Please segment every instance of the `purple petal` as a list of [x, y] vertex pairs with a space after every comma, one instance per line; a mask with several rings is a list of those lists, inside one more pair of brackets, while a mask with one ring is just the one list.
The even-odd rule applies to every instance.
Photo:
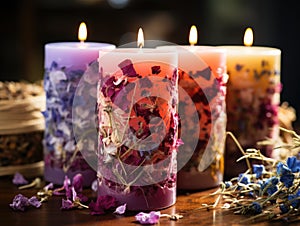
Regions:
[[72, 192], [72, 200], [75, 201], [77, 197], [77, 192], [76, 192], [74, 187], [72, 186], [71, 190]]
[[32, 196], [28, 201], [30, 205], [35, 206], [33, 207], [39, 208], [42, 204], [38, 199], [36, 196]]
[[118, 207], [116, 209], [114, 212], [114, 213], [119, 214], [121, 215], [125, 213], [127, 204], [125, 202], [125, 204]]
[[28, 198], [22, 195], [23, 194], [19, 194], [15, 196], [12, 203], [8, 205], [12, 208], [12, 209], [18, 211], [18, 210], [21, 211], [25, 211], [25, 208], [29, 205]]
[[98, 180], [97, 179], [93, 181], [91, 187], [91, 189], [95, 192], [97, 192], [98, 188]]
[[48, 185], [44, 186], [43, 190], [46, 191], [52, 190], [54, 187], [53, 183], [49, 183]]
[[128, 76], [129, 77], [133, 77], [137, 76], [136, 72], [131, 61], [132, 60], [127, 59], [125, 60], [118, 65], [122, 71], [124, 75]]
[[102, 206], [97, 203], [98, 202], [91, 201], [89, 205], [89, 208], [91, 212], [91, 215], [100, 215], [105, 213], [105, 212]]
[[142, 212], [138, 213], [135, 217], [136, 220], [139, 221], [140, 224], [154, 224], [158, 223], [160, 216], [160, 211], [151, 211], [150, 213], [146, 213]]
[[76, 192], [81, 192], [83, 188], [83, 183], [84, 179], [82, 175], [82, 174], [79, 173], [77, 174], [73, 177], [72, 183], [72, 187], [73, 186]]
[[107, 195], [103, 196], [98, 196], [96, 202], [92, 201], [91, 202], [89, 205], [90, 211], [91, 209], [91, 214], [94, 215], [104, 214], [106, 210], [108, 210], [117, 206], [117, 201], [114, 197]]
[[73, 204], [71, 200], [67, 199], [68, 200], [62, 199], [62, 204], [61, 209], [65, 210], [72, 209], [73, 208]]
[[24, 185], [29, 183], [24, 177], [23, 175], [18, 172], [17, 171], [14, 175], [13, 180], [12, 179], [13, 184], [18, 185]]

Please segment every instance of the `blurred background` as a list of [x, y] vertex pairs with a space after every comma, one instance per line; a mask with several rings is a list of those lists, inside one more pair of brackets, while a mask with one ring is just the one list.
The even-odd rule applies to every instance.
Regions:
[[254, 45], [275, 47], [282, 50], [281, 77], [283, 88], [280, 101], [288, 101], [290, 105], [296, 109], [297, 115], [300, 110], [300, 94], [297, 86], [299, 78], [297, 69], [300, 47], [297, 28], [299, 29], [300, 21], [297, 17], [298, 11], [296, 7], [296, 1], [274, 0], [193, 0], [186, 1], [164, 0], [14, 0], [1, 5], [1, 41], [2, 45], [0, 57], [1, 67], [0, 80], [19, 80], [36, 81], [43, 78], [44, 62], [44, 45], [51, 42], [66, 41], [77, 41], [78, 26], [82, 21], [86, 22], [88, 29], [88, 37], [87, 41], [104, 42], [112, 43], [118, 46], [136, 40], [138, 28], [143, 27], [145, 39], [162, 40], [179, 44], [188, 44], [188, 36], [191, 25], [197, 25], [199, 38], [198, 45], [225, 45], [230, 44], [243, 45], [243, 37], [246, 27], [252, 27], [254, 34]]

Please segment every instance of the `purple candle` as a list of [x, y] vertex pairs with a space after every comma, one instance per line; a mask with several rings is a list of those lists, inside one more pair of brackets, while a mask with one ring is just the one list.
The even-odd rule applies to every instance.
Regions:
[[[44, 162], [45, 160], [44, 176], [45, 180], [57, 184], [62, 184], [66, 175], [71, 179], [75, 174], [79, 173], [83, 174], [85, 181], [85, 186], [89, 186], [96, 177], [96, 172], [85, 160], [81, 152], [82, 151], [78, 144], [78, 140], [76, 140], [73, 129], [74, 123], [72, 119], [73, 101], [77, 87], [84, 73], [96, 62], [101, 49], [115, 49], [114, 45], [106, 43], [84, 42], [85, 38], [79, 35], [80, 42], [66, 42], [50, 43], [45, 45], [45, 63], [44, 86], [46, 97], [46, 109], [44, 113], [45, 118], [44, 147]], [[89, 112], [86, 118], [92, 117], [93, 112]]]

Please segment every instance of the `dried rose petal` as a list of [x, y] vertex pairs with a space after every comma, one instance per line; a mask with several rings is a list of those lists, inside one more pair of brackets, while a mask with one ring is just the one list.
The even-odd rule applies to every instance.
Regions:
[[24, 177], [23, 175], [18, 172], [17, 171], [14, 175], [13, 180], [12, 179], [13, 184], [18, 185], [24, 185], [29, 183]]
[[146, 213], [142, 212], [138, 213], [135, 217], [136, 220], [139, 221], [140, 224], [154, 224], [158, 223], [158, 222], [160, 218], [160, 211], [151, 211], [150, 213]]
[[121, 215], [125, 213], [127, 204], [125, 202], [125, 204], [118, 207], [116, 209], [114, 212], [114, 213], [119, 214]]

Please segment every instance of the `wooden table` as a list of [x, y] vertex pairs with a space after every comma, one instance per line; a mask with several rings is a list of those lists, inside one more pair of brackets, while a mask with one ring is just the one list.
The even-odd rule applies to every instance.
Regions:
[[[60, 210], [62, 197], [57, 196], [53, 196], [38, 209], [33, 207], [28, 209], [24, 212], [17, 212], [12, 210], [9, 206], [16, 194], [20, 193], [28, 197], [35, 195], [38, 190], [32, 189], [22, 190], [18, 190], [17, 186], [12, 184], [12, 177], [8, 176], [4, 177], [0, 177], [0, 225], [6, 226], [19, 225], [25, 226], [28, 225], [38, 226], [51, 225], [51, 226], [66, 225], [82, 226], [107, 225], [140, 225], [135, 220], [134, 215], [137, 213], [127, 213], [123, 216], [119, 216], [109, 213], [105, 215], [95, 216], [90, 215], [89, 210], [85, 209], [79, 210]], [[183, 218], [177, 221], [172, 221], [167, 218], [160, 218], [160, 225], [170, 225], [174, 226], [179, 225], [248, 225], [252, 222], [242, 223], [240, 221], [247, 219], [247, 216], [234, 215], [232, 212], [228, 212], [219, 209], [207, 211], [208, 210], [195, 210], [198, 208], [204, 203], [209, 203], [213, 202], [213, 198], [202, 198], [216, 190], [216, 188], [209, 190], [191, 193], [178, 194], [176, 204], [169, 208], [163, 210], [160, 212], [170, 214], [177, 213], [183, 215]], [[282, 225], [284, 222], [262, 222], [253, 224], [258, 226], [269, 225]], [[84, 192], [90, 199], [95, 199], [97, 194], [90, 189], [86, 189]]]

